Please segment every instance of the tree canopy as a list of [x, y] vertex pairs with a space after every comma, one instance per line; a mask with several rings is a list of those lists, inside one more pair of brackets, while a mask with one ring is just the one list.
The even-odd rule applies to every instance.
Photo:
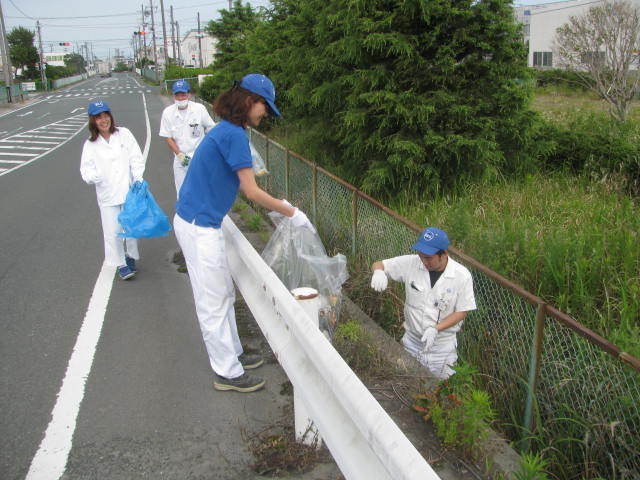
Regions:
[[24, 69], [22, 77], [31, 79], [36, 77], [36, 66], [39, 62], [39, 55], [34, 43], [34, 33], [23, 27], [16, 27], [7, 35], [7, 39], [9, 46], [11, 61], [14, 67]]
[[[271, 77], [276, 86], [285, 121], [308, 125], [309, 144], [322, 145], [325, 157], [341, 174], [370, 193], [389, 194], [409, 189], [419, 192], [432, 191], [466, 177], [493, 175], [497, 169], [526, 169], [525, 155], [532, 146], [533, 114], [528, 110], [529, 88], [524, 45], [509, 0], [274, 0], [272, 9], [263, 16], [256, 15], [227, 41], [220, 42], [214, 70], [223, 70], [211, 83], [226, 78], [238, 78], [246, 72], [262, 72]], [[237, 2], [227, 16], [210, 23], [208, 31], [213, 34], [224, 32], [231, 16], [243, 14], [248, 9]]]

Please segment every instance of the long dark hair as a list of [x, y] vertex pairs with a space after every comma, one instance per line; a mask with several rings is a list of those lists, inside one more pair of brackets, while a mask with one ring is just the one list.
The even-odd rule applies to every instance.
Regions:
[[[88, 128], [90, 132], [90, 142], [96, 141], [100, 133], [98, 128], [96, 124], [96, 119], [97, 115], [90, 115], [88, 122]], [[115, 121], [111, 111], [107, 111], [103, 113], [107, 113], [111, 120], [111, 124], [109, 129], [109, 133], [112, 134], [117, 131], [117, 127], [115, 125]]]
[[253, 105], [258, 102], [264, 101], [263, 97], [241, 87], [235, 84], [232, 88], [222, 93], [214, 100], [213, 107], [214, 113], [221, 118], [237, 125], [244, 126], [248, 123], [248, 114]]

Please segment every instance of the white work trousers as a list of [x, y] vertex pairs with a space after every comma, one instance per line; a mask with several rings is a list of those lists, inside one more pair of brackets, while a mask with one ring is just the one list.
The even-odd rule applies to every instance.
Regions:
[[106, 265], [118, 267], [126, 265], [125, 254], [134, 259], [139, 260], [139, 253], [137, 239], [133, 238], [124, 238], [117, 235], [123, 231], [118, 221], [118, 216], [122, 209], [123, 204], [112, 206], [99, 206], [101, 217], [104, 241], [105, 261]]
[[179, 160], [174, 158], [173, 167], [175, 187], [176, 187], [176, 193], [178, 197], [179, 192], [186, 175], [189, 166], [183, 166]]
[[234, 307], [235, 291], [228, 264], [224, 239], [222, 230], [188, 223], [176, 214], [174, 218], [174, 230], [186, 262], [195, 302], [196, 311], [211, 366], [215, 373], [226, 378], [236, 378], [243, 374], [244, 370], [238, 358], [243, 352], [237, 329]]
[[405, 350], [415, 358], [430, 371], [430, 373], [439, 379], [446, 379], [456, 372], [449, 367], [454, 365], [457, 360], [457, 341], [455, 336], [453, 336], [443, 342], [436, 341], [425, 356], [423, 352], [425, 344], [420, 339], [406, 330], [402, 340]]

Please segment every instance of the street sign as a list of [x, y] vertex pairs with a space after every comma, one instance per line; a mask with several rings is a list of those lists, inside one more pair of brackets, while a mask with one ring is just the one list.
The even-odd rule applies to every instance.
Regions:
[[36, 91], [36, 86], [35, 82], [22, 82], [21, 87], [23, 91]]

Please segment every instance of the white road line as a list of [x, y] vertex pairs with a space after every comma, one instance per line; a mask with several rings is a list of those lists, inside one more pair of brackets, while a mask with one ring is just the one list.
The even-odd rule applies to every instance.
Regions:
[[18, 143], [39, 144], [56, 144], [59, 142], [47, 141], [32, 141], [20, 140], [6, 139], [2, 139], [1, 141], [0, 139], [0, 143]]
[[0, 145], [0, 148], [13, 149], [34, 150], [46, 150], [50, 147], [29, 147], [17, 145]]
[[[101, 271], [96, 282], [89, 306], [75, 345], [52, 413], [52, 417], [38, 450], [32, 460], [26, 480], [57, 480], [64, 474], [76, 426], [77, 417], [84, 396], [86, 381], [91, 372], [92, 364], [104, 321], [115, 273], [115, 267], [109, 267], [103, 264]], [[151, 135], [149, 118], [145, 96], [142, 94], [145, 112], [146, 138], [143, 158], [146, 163], [149, 150]]]
[[22, 114], [16, 115], [19, 117], [23, 117], [29, 115], [33, 113], [33, 111], [29, 111], [27, 112], [26, 112]]
[[67, 368], [52, 414], [52, 419], [48, 426], [39, 448], [31, 463], [25, 480], [50, 480], [57, 479], [64, 474], [75, 428], [80, 405], [84, 396], [86, 380], [90, 373], [96, 349], [101, 333], [115, 274], [115, 267], [103, 265], [95, 285], [92, 296]]
[[37, 118], [40, 119], [41, 119], [50, 114], [50, 112], [47, 112], [45, 113], [39, 117]]
[[20, 135], [16, 135], [13, 137], [26, 138], [33, 138], [48, 139], [59, 140], [60, 138], [64, 138], [66, 137], [54, 136], [34, 135], [18, 134]]
[[19, 156], [27, 156], [32, 157], [37, 155], [37, 153], [22, 153], [4, 152], [0, 152], [0, 155]]
[[20, 164], [25, 162], [24, 161], [18, 160], [1, 160], [0, 158], [0, 163], [16, 164]]

